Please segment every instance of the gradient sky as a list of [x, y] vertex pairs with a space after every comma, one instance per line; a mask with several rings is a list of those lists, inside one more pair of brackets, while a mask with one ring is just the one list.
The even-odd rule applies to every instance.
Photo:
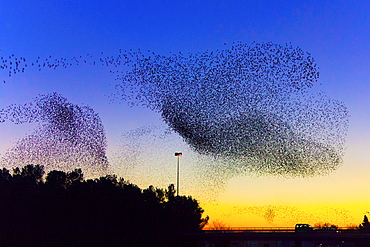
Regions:
[[[113, 154], [118, 151], [119, 141], [123, 133], [145, 125], [163, 125], [158, 113], [139, 107], [130, 108], [123, 102], [111, 102], [109, 96], [114, 90], [115, 80], [108, 68], [83, 65], [62, 69], [38, 71], [32, 68], [9, 79], [6, 72], [0, 70], [0, 76], [7, 81], [0, 84], [0, 109], [12, 103], [27, 103], [39, 94], [58, 92], [75, 104], [91, 106], [101, 116], [108, 139], [108, 154], [113, 172], [127, 179], [143, 188], [151, 184], [162, 187], [175, 182], [176, 166], [175, 151], [182, 151], [181, 163], [183, 167], [181, 193], [193, 195], [201, 204], [212, 220], [219, 220], [230, 226], [293, 226], [297, 222], [314, 224], [318, 222], [329, 222], [343, 226], [361, 223], [364, 214], [370, 210], [370, 198], [368, 194], [370, 169], [370, 16], [370, 3], [366, 1], [264, 1], [100, 1], [96, 0], [66, 1], [36, 1], [15, 0], [0, 2], [0, 54], [6, 56], [13, 54], [30, 59], [49, 56], [69, 58], [87, 54], [117, 55], [119, 49], [143, 49], [166, 55], [172, 52], [194, 52], [219, 49], [238, 41], [249, 44], [253, 42], [271, 42], [283, 45], [289, 43], [311, 53], [320, 68], [320, 85], [314, 86], [333, 98], [343, 102], [347, 106], [351, 116], [346, 144], [347, 148], [342, 167], [329, 175], [312, 178], [281, 178], [249, 175], [230, 176], [214, 174], [210, 181], [198, 181], [202, 186], [194, 186], [194, 179], [205, 170], [195, 170], [191, 163], [195, 160], [188, 147], [176, 135], [169, 146], [148, 145], [141, 150], [144, 154], [140, 164], [128, 166], [116, 161]], [[16, 141], [30, 131], [34, 126], [16, 126], [4, 122], [0, 127], [0, 155]]]

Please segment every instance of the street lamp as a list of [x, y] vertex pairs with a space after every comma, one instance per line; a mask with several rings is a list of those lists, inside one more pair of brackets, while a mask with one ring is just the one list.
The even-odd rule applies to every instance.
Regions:
[[177, 156], [177, 196], [179, 196], [179, 170], [180, 156], [182, 156], [182, 153], [181, 152], [177, 152], [176, 151], [175, 156]]

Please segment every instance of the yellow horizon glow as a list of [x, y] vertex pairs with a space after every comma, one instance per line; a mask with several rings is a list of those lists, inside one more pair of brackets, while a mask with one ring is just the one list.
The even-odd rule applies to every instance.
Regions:
[[362, 222], [364, 216], [370, 209], [370, 196], [368, 196], [368, 183], [367, 174], [370, 174], [370, 168], [363, 163], [360, 169], [354, 169], [348, 165], [343, 166], [333, 173], [325, 176], [310, 178], [302, 178], [284, 179], [273, 177], [237, 177], [230, 180], [224, 192], [219, 197], [216, 204], [206, 203], [201, 205], [205, 210], [204, 215], [210, 215], [210, 226], [214, 220], [224, 223], [227, 227], [293, 227], [297, 223], [305, 223], [313, 225], [317, 223], [329, 223], [337, 225], [340, 227], [357, 226]]
[[[362, 221], [365, 214], [368, 213], [363, 209], [370, 208], [370, 203], [365, 203], [363, 204], [339, 204], [295, 205], [247, 205], [219, 204], [215, 205], [209, 204], [201, 206], [205, 209], [204, 215], [210, 216], [210, 219], [208, 227], [212, 227], [212, 222], [217, 221], [222, 223], [229, 227], [294, 227], [295, 224], [300, 223], [306, 223], [313, 226], [318, 223], [328, 223], [336, 225], [340, 227], [358, 226]], [[269, 214], [272, 215], [274, 216], [269, 218]]]

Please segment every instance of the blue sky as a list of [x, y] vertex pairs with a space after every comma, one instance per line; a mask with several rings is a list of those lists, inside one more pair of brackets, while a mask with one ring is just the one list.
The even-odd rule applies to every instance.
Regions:
[[[271, 42], [283, 45], [289, 43], [311, 53], [320, 68], [320, 85], [315, 86], [316, 91], [322, 90], [332, 98], [342, 101], [348, 108], [351, 116], [347, 139], [347, 149], [342, 166], [333, 174], [323, 178], [313, 178], [309, 180], [281, 180], [273, 178], [256, 178], [246, 175], [218, 180], [209, 184], [220, 183], [219, 205], [229, 202], [239, 194], [237, 205], [249, 205], [251, 200], [244, 188], [254, 185], [256, 193], [267, 184], [285, 191], [287, 184], [301, 188], [314, 203], [318, 199], [316, 193], [307, 188], [313, 185], [329, 183], [339, 188], [344, 182], [362, 187], [359, 181], [368, 179], [370, 160], [370, 82], [370, 19], [368, 15], [370, 8], [369, 1], [153, 1], [0, 1], [0, 54], [6, 56], [13, 54], [31, 59], [50, 56], [68, 58], [86, 54], [101, 55], [117, 55], [119, 49], [150, 50], [160, 54], [195, 52], [209, 50], [222, 49], [238, 41], [249, 44], [253, 42]], [[0, 109], [12, 103], [27, 103], [39, 94], [58, 92], [74, 103], [90, 105], [101, 117], [107, 133], [109, 153], [115, 152], [122, 133], [147, 124], [162, 124], [159, 114], [140, 107], [132, 108], [126, 106], [125, 102], [111, 102], [109, 96], [114, 90], [115, 80], [108, 68], [81, 65], [63, 69], [37, 71], [33, 68], [9, 78], [0, 70], [0, 76], [7, 81], [0, 84]], [[169, 154], [158, 155], [157, 148], [152, 148], [151, 152], [157, 156], [145, 161], [160, 162], [148, 168], [154, 173], [143, 177], [139, 170], [123, 167], [121, 163], [112, 164], [113, 171], [143, 186], [149, 185], [164, 186], [174, 180], [171, 173], [173, 151], [188, 150], [178, 137], [174, 137], [176, 145], [167, 148]], [[0, 150], [4, 152], [12, 142], [30, 130], [33, 126], [16, 126], [6, 123], [0, 126]], [[187, 189], [196, 173], [189, 168], [189, 175], [184, 180], [184, 191], [201, 197], [205, 196], [194, 188]], [[282, 198], [269, 200], [270, 195], [263, 189], [266, 196], [260, 199], [260, 205], [282, 203]], [[348, 199], [354, 203], [362, 201], [361, 193], [366, 189], [362, 188]], [[301, 205], [299, 200], [293, 200], [297, 192], [287, 192], [286, 200], [293, 204]], [[213, 212], [217, 216], [232, 225], [239, 224]], [[370, 198], [360, 203], [365, 203], [364, 212], [369, 210]], [[184, 151], [183, 162], [193, 162], [197, 158], [187, 158]], [[338, 199], [333, 200], [335, 205], [346, 208]], [[337, 190], [335, 198], [347, 197]], [[264, 224], [262, 220], [255, 224]], [[323, 195], [331, 194], [323, 191]]]

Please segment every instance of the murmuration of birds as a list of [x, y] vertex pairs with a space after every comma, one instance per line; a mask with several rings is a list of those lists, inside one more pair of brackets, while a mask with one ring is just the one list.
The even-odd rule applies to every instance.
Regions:
[[87, 106], [80, 106], [70, 103], [67, 99], [56, 93], [50, 93], [52, 94], [40, 95], [31, 102], [21, 105], [12, 104], [0, 111], [0, 122], [4, 122], [8, 121], [15, 124], [36, 123], [37, 127], [33, 132], [20, 139], [16, 142], [15, 146], [9, 149], [0, 161], [3, 165], [12, 166], [16, 166], [20, 164], [45, 164], [47, 169], [57, 169], [66, 170], [78, 167], [83, 169], [93, 174], [107, 169], [108, 163], [106, 155], [106, 148], [107, 144], [104, 127], [98, 114]]
[[330, 207], [324, 206], [317, 206], [314, 211], [314, 212], [306, 210], [297, 206], [285, 205], [262, 205], [260, 206], [235, 206], [229, 210], [226, 209], [222, 216], [229, 218], [236, 218], [242, 215], [250, 214], [261, 217], [266, 220], [269, 225], [275, 225], [275, 222], [282, 222], [286, 225], [293, 225], [297, 222], [306, 222], [313, 225], [320, 222], [325, 222], [329, 221], [340, 226], [346, 226], [349, 222], [353, 222], [354, 220], [349, 211], [345, 209], [341, 208]]
[[318, 83], [319, 75], [318, 67], [312, 56], [298, 47], [294, 47], [290, 44], [282, 45], [270, 43], [254, 43], [250, 45], [242, 43], [235, 43], [228, 49], [182, 54], [159, 55], [149, 51], [127, 51], [119, 50], [118, 56], [103, 57], [96, 59], [90, 54], [69, 59], [49, 57], [45, 59], [38, 57], [36, 61], [28, 63], [24, 57], [17, 58], [13, 55], [1, 57], [0, 68], [7, 71], [9, 76], [26, 71], [26, 67], [35, 66], [40, 70], [46, 68], [55, 69], [59, 67], [65, 68], [82, 63], [112, 67], [110, 73], [117, 74], [115, 96], [131, 105], [141, 105], [159, 113], [168, 127], [181, 136], [192, 149], [199, 154], [228, 162], [240, 171], [253, 172], [257, 174], [291, 177], [303, 177], [327, 174], [337, 169], [342, 163], [349, 120], [348, 110], [343, 103], [329, 97], [322, 92], [318, 93], [310, 89]]

